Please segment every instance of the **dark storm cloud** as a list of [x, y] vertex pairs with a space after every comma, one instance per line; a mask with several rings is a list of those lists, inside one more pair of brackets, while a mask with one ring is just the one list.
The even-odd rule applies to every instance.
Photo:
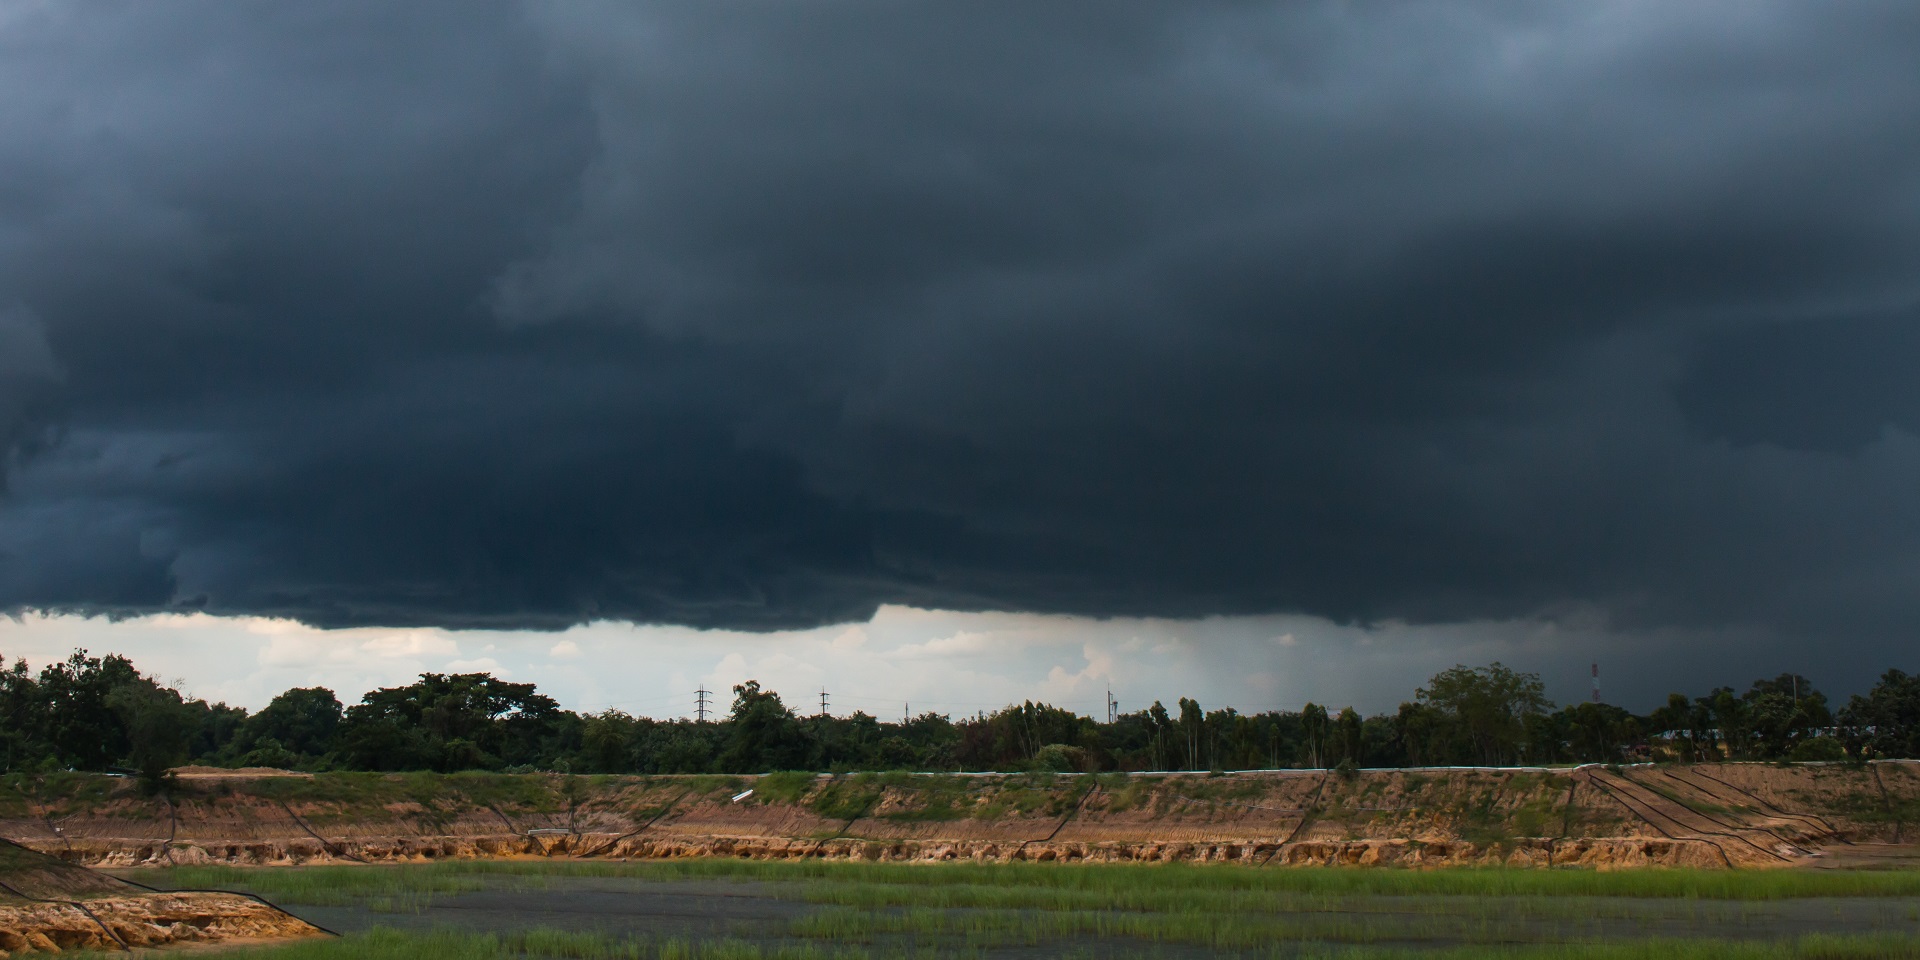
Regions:
[[878, 603], [1175, 616], [1267, 611], [1428, 621], [1598, 612], [1625, 626], [1749, 626], [1766, 636], [1882, 644], [1920, 624], [1916, 315], [1920, 305], [1920, 14], [1901, 4], [1485, 4], [982, 4], [334, 5], [321, 12], [221, 5], [26, 9], [0, 20], [0, 78], [15, 91], [0, 120], [0, 411], [17, 448], [0, 517], [0, 605], [122, 614], [181, 608], [288, 615], [315, 622], [554, 626], [600, 617], [766, 628], [859, 617]]

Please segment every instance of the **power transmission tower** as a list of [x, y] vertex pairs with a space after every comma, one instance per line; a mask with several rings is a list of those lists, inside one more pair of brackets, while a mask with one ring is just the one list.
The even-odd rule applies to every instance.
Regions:
[[709, 705], [711, 693], [702, 685], [697, 691], [697, 714], [699, 722], [705, 722], [709, 711]]
[[820, 696], [820, 709], [819, 716], [824, 719], [829, 715], [829, 707], [828, 709], [829, 696], [827, 690], [823, 686]]

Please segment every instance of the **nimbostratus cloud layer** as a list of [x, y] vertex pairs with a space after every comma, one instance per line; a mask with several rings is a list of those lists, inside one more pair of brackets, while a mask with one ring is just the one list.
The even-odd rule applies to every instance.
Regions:
[[1901, 3], [1822, 5], [1741, 1], [1680, 4], [1003, 3], [643, 4], [19, 5], [0, 18], [0, 432], [11, 448], [0, 507], [0, 607], [123, 615], [175, 610], [296, 618], [313, 624], [556, 627], [600, 618], [770, 630], [865, 618], [878, 605], [1174, 617], [1275, 612], [1430, 623], [1585, 612], [1629, 628], [1754, 626], [1757, 636], [1889, 646], [1920, 625], [1920, 165], [1920, 9]]

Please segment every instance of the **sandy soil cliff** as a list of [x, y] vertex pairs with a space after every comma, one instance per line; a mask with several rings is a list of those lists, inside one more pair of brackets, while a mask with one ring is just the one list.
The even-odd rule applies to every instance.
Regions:
[[319, 935], [318, 929], [265, 903], [237, 894], [151, 891], [10, 843], [0, 843], [0, 958], [25, 953], [51, 953], [72, 950], [119, 950], [176, 944], [275, 939]]
[[168, 795], [145, 798], [126, 780], [70, 774], [20, 782], [0, 794], [0, 835], [73, 863], [96, 865], [215, 862], [260, 864], [533, 856], [608, 858], [707, 856], [910, 860], [1145, 861], [1237, 861], [1276, 866], [1337, 864], [1771, 867], [1810, 863], [1838, 847], [1909, 841], [1920, 806], [1920, 765], [1888, 761], [1863, 768], [1742, 764], [1614, 768], [1363, 771], [1347, 777], [1320, 771], [1122, 776], [774, 775], [763, 777], [644, 777], [525, 775], [191, 773]]

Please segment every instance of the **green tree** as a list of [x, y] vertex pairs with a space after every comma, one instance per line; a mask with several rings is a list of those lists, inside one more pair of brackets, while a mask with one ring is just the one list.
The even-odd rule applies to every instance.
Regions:
[[1898, 669], [1889, 669], [1866, 696], [1854, 695], [1841, 713], [1840, 722], [1849, 735], [1852, 754], [1858, 757], [1901, 758], [1920, 758], [1920, 675], [1910, 675]]
[[1325, 708], [1309, 701], [1301, 712], [1301, 722], [1307, 753], [1309, 767], [1318, 768], [1326, 766], [1323, 750], [1327, 743], [1330, 731], [1329, 717]]
[[24, 659], [16, 660], [11, 667], [6, 667], [4, 657], [0, 657], [0, 772], [40, 769], [56, 762], [46, 735], [47, 712], [40, 689], [33, 679]]
[[1195, 770], [1204, 768], [1202, 757], [1202, 737], [1205, 725], [1203, 712], [1198, 702], [1187, 698], [1181, 698], [1178, 702], [1180, 712], [1178, 727], [1185, 756], [1185, 769]]
[[1520, 761], [1524, 754], [1527, 717], [1542, 713], [1549, 706], [1542, 683], [1537, 674], [1516, 672], [1498, 662], [1477, 669], [1459, 665], [1435, 675], [1425, 687], [1416, 691], [1416, 698], [1449, 718], [1463, 735], [1473, 762], [1491, 765]]
[[948, 716], [931, 712], [925, 712], [898, 726], [896, 736], [887, 739], [904, 741], [911, 751], [911, 760], [903, 762], [896, 751], [887, 741], [882, 742], [882, 754], [878, 759], [875, 769], [899, 769], [910, 764], [923, 770], [943, 770], [956, 768], [960, 731]]
[[727, 724], [729, 728], [727, 743], [719, 758], [719, 770], [730, 773], [759, 773], [797, 769], [803, 764], [808, 752], [808, 746], [798, 720], [775, 692], [763, 690], [758, 682], [750, 680], [733, 688], [735, 697]]
[[217, 765], [224, 764], [237, 749], [244, 736], [245, 727], [250, 717], [245, 709], [221, 703], [210, 703], [196, 698], [189, 698], [184, 703], [194, 715], [195, 738], [189, 752], [191, 757], [208, 764]]
[[242, 739], [249, 746], [259, 739], [273, 739], [285, 750], [306, 758], [321, 757], [334, 749], [344, 714], [342, 705], [332, 690], [322, 687], [290, 688], [275, 696], [265, 708], [248, 718], [242, 731]]
[[244, 767], [266, 767], [290, 769], [299, 765], [303, 758], [298, 754], [288, 749], [277, 740], [271, 737], [261, 737], [251, 742], [249, 750], [238, 758], [238, 765]]
[[143, 679], [129, 660], [122, 656], [90, 657], [85, 650], [77, 650], [65, 661], [43, 667], [37, 682], [40, 701], [46, 712], [44, 728], [52, 753], [59, 763], [81, 770], [103, 770], [129, 755], [130, 744], [122, 719], [107, 701], [114, 689]]
[[1342, 709], [1334, 721], [1334, 751], [1336, 755], [1336, 762], [1349, 762], [1356, 765], [1361, 762], [1363, 749], [1363, 722], [1361, 716], [1349, 705]]
[[1157, 770], [1169, 770], [1172, 766], [1168, 759], [1166, 742], [1173, 725], [1169, 713], [1157, 699], [1148, 712], [1153, 735], [1153, 749], [1154, 759], [1152, 767]]
[[176, 691], [162, 687], [143, 677], [117, 686], [107, 696], [107, 705], [120, 719], [128, 744], [128, 761], [136, 772], [142, 785], [150, 792], [158, 791], [169, 782], [171, 768], [186, 761], [197, 729], [195, 712]]
[[1734, 760], [1753, 759], [1756, 747], [1755, 729], [1749, 702], [1737, 696], [1731, 687], [1719, 687], [1703, 699], [1729, 759]]
[[1075, 772], [1084, 768], [1085, 751], [1078, 747], [1064, 744], [1048, 744], [1035, 753], [1031, 766], [1036, 770], [1048, 772]]
[[656, 774], [716, 772], [715, 761], [725, 743], [727, 732], [725, 724], [684, 720], [665, 722], [641, 720], [636, 723], [634, 751], [639, 772]]
[[1446, 718], [1439, 710], [1425, 703], [1403, 702], [1394, 718], [1395, 731], [1407, 764], [1411, 766], [1437, 765], [1446, 759], [1445, 730]]
[[1572, 758], [1581, 762], [1618, 762], [1626, 758], [1627, 750], [1641, 737], [1641, 729], [1637, 718], [1622, 708], [1605, 703], [1582, 702], [1567, 707], [1564, 711]]
[[1702, 756], [1695, 724], [1696, 704], [1683, 694], [1673, 692], [1668, 698], [1667, 703], [1650, 714], [1649, 719], [1656, 732], [1665, 735], [1678, 758], [1685, 763], [1694, 763]]
[[632, 752], [638, 724], [634, 718], [617, 709], [608, 709], [599, 714], [585, 718], [583, 728], [583, 769], [598, 773], [622, 773], [631, 771], [634, 767]]
[[536, 692], [535, 685], [505, 682], [485, 673], [450, 675], [426, 673], [413, 685], [371, 691], [345, 713], [339, 731], [340, 750], [357, 769], [382, 770], [434, 769], [447, 772], [557, 761], [562, 746], [560, 733], [571, 723], [577, 726], [577, 717], [559, 709], [554, 700]]
[[959, 740], [954, 751], [956, 763], [966, 769], [981, 770], [989, 769], [1010, 770], [1029, 768], [1034, 757], [1043, 746], [1057, 744], [1082, 747], [1099, 744], [1098, 727], [1089, 719], [1059, 707], [1029, 701], [959, 724]]
[[1789, 672], [1769, 680], [1756, 680], [1742, 699], [1747, 702], [1754, 746], [1759, 756], [1765, 759], [1787, 758], [1799, 743], [1811, 736], [1816, 729], [1832, 726], [1833, 718], [1825, 697], [1804, 677]]

